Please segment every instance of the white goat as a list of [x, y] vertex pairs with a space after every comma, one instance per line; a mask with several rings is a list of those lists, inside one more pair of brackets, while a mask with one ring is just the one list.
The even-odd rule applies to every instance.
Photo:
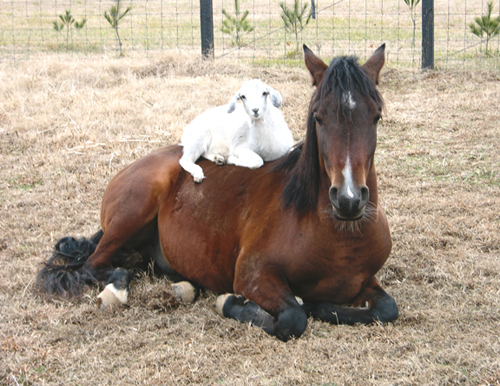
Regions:
[[[212, 161], [219, 165], [226, 163], [255, 169], [263, 165], [264, 161], [272, 161], [287, 153], [294, 143], [293, 137], [281, 113], [278, 109], [282, 103], [282, 98], [280, 93], [258, 79], [253, 79], [243, 83], [242, 87], [236, 92], [228, 104], [207, 110], [193, 120], [184, 130], [181, 141], [183, 147], [183, 154], [179, 162], [182, 167], [193, 176], [195, 182], [199, 183], [205, 178], [202, 168], [195, 163], [200, 156]], [[268, 95], [272, 101], [272, 105], [268, 104]], [[243, 102], [237, 105], [238, 100]]]

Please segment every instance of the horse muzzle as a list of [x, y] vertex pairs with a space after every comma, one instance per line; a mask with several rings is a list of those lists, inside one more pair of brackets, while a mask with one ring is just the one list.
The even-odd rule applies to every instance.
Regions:
[[361, 219], [364, 214], [364, 210], [369, 200], [369, 189], [367, 186], [363, 186], [356, 190], [348, 185], [339, 188], [338, 186], [332, 186], [329, 190], [329, 195], [330, 201], [333, 207], [333, 214], [336, 219], [340, 221], [355, 221]]

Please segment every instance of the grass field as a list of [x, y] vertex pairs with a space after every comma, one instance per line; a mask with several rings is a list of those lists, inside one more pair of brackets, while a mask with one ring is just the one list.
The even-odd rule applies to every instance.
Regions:
[[100, 199], [110, 179], [126, 165], [162, 146], [177, 142], [186, 123], [210, 106], [225, 103], [245, 78], [259, 77], [280, 91], [284, 99], [283, 112], [297, 141], [304, 135], [305, 116], [312, 89], [306, 68], [254, 67], [231, 60], [201, 61], [190, 56], [166, 53], [153, 59], [105, 59], [93, 56], [35, 55], [28, 61], [0, 63], [0, 298], [0, 385], [158, 385], [162, 384], [203, 385], [500, 385], [500, 218], [497, 211], [500, 204], [499, 122], [500, 76], [497, 71], [470, 72], [458, 71], [417, 73], [388, 66], [383, 70], [380, 90], [387, 101], [376, 156], [381, 202], [387, 213], [394, 244], [392, 254], [377, 278], [400, 306], [400, 319], [388, 326], [334, 326], [311, 320], [302, 338], [284, 343], [253, 327], [219, 317], [212, 308], [216, 295], [208, 292], [192, 305], [175, 305], [166, 278], [144, 274], [132, 284], [128, 307], [100, 312], [96, 306], [97, 288], [88, 288], [81, 299], [48, 300], [33, 292], [36, 273], [62, 235], [89, 236], [99, 228]]
[[[239, 0], [240, 11], [249, 10], [248, 20], [255, 29], [243, 37], [244, 48], [238, 49], [234, 46], [232, 37], [221, 32], [224, 8], [230, 14], [234, 14], [234, 0], [213, 1], [214, 33], [214, 53], [216, 58], [225, 57], [238, 58], [252, 64], [297, 63], [300, 56], [296, 51], [297, 45], [304, 43], [324, 55], [355, 54], [364, 59], [368, 57], [371, 49], [385, 42], [393, 65], [405, 68], [419, 68], [421, 64], [421, 5], [417, 6], [415, 46], [411, 45], [413, 28], [408, 7], [402, 0], [362, 0], [316, 1], [317, 18], [312, 20], [300, 34], [298, 42], [293, 34], [283, 28], [279, 3], [265, 0]], [[117, 56], [118, 46], [115, 33], [103, 16], [105, 10], [109, 10], [114, 2], [109, 0], [94, 2], [83, 0], [76, 1], [36, 2], [4, 1], [0, 10], [0, 57], [19, 59], [41, 52], [58, 53], [70, 53], [79, 56], [95, 53], [113, 57]], [[198, 55], [201, 51], [199, 2], [191, 0], [168, 1], [164, 0], [135, 0], [123, 4], [132, 6], [131, 12], [121, 20], [119, 29], [125, 56], [155, 56], [158, 51], [175, 48]], [[484, 51], [484, 41], [469, 32], [468, 24], [486, 11], [486, 0], [436, 0], [434, 10], [435, 64], [438, 69], [500, 68], [500, 35], [491, 40], [491, 51], [487, 56]], [[77, 22], [86, 17], [87, 22], [83, 30], [77, 31], [73, 28], [66, 42], [66, 29], [57, 33], [53, 28], [53, 24], [64, 11], [69, 9]], [[492, 15], [498, 15], [498, 1]], [[294, 1], [286, 0], [286, 4], [291, 7]], [[310, 7], [311, 1], [302, 1]]]

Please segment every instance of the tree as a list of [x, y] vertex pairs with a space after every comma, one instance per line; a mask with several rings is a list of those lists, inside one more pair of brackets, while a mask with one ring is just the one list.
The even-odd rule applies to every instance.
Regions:
[[240, 16], [239, 0], [234, 0], [235, 6], [235, 11], [234, 16], [229, 15], [229, 13], [223, 8], [222, 12], [225, 17], [222, 23], [221, 32], [231, 35], [234, 39], [233, 44], [235, 44], [240, 48], [242, 44], [242, 35], [250, 32], [254, 30], [254, 26], [251, 26], [247, 18], [250, 12], [247, 10]]
[[481, 38], [486, 34], [486, 54], [488, 54], [489, 40], [500, 33], [500, 14], [497, 18], [492, 18], [493, 2], [487, 2], [487, 14], [480, 17], [476, 17], [473, 22], [469, 24], [470, 31], [475, 35]]
[[405, 4], [409, 7], [410, 11], [410, 18], [412, 22], [413, 26], [412, 37], [412, 47], [415, 47], [415, 43], [416, 23], [416, 7], [420, 2], [420, 0], [404, 0]]
[[78, 23], [71, 14], [71, 10], [65, 10], [65, 14], [59, 14], [60, 24], [57, 20], [53, 22], [53, 27], [56, 31], [61, 32], [66, 26], [66, 48], [69, 49], [69, 36], [71, 27], [74, 26], [75, 29], [79, 30], [83, 28], [86, 22], [86, 18], [84, 18]]
[[305, 15], [308, 5], [307, 3], [303, 5], [302, 9], [300, 9], [299, 0], [295, 0], [293, 9], [289, 8], [282, 2], [279, 4], [282, 10], [281, 17], [287, 30], [295, 35], [296, 43], [296, 51], [294, 52], [299, 52], [299, 35], [301, 31], [305, 28], [310, 21], [312, 14], [310, 12], [306, 19]]
[[122, 43], [118, 32], [119, 26], [119, 22], [122, 18], [126, 16], [129, 11], [131, 10], [131, 6], [127, 7], [123, 13], [120, 13], [121, 0], [115, 0], [116, 5], [111, 6], [110, 10], [104, 12], [104, 16], [112, 28], [115, 30], [119, 44], [120, 56], [121, 57], [123, 56], [122, 49]]

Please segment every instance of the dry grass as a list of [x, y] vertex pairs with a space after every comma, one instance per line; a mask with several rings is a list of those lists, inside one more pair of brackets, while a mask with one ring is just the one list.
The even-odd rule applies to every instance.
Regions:
[[203, 62], [173, 54], [152, 60], [55, 59], [45, 56], [18, 63], [0, 64], [0, 265], [0, 385], [45, 384], [132, 384], [313, 385], [500, 384], [500, 245], [498, 208], [500, 203], [499, 121], [500, 79], [499, 73], [413, 73], [386, 68], [381, 89], [388, 107], [380, 130], [377, 160], [382, 200], [389, 218], [394, 240], [393, 254], [378, 277], [400, 306], [400, 320], [388, 326], [334, 326], [311, 320], [302, 338], [285, 344], [254, 328], [217, 316], [211, 309], [216, 295], [208, 293], [193, 305], [176, 307], [171, 301], [167, 279], [144, 276], [133, 282], [129, 308], [100, 312], [95, 307], [96, 289], [90, 287], [81, 301], [48, 301], [33, 294], [33, 281], [40, 263], [48, 256], [55, 241], [63, 235], [88, 236], [98, 229], [100, 199], [109, 180], [124, 166], [164, 144], [176, 142], [184, 125], [207, 107], [225, 103], [244, 78], [260, 77], [282, 92], [285, 102], [283, 110], [297, 140], [303, 135], [304, 117], [312, 89], [305, 69], [254, 68], [227, 62]]

